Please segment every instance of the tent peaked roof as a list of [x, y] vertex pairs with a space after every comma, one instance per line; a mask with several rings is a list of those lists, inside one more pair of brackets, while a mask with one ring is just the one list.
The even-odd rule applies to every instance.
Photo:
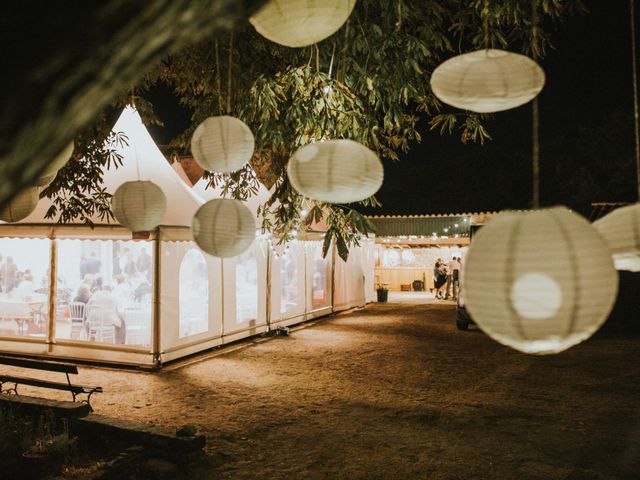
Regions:
[[[203, 201], [199, 196], [188, 187], [168, 162], [158, 148], [143, 123], [137, 111], [132, 106], [127, 106], [123, 111], [112, 130], [126, 135], [128, 145], [119, 146], [115, 149], [122, 157], [122, 165], [103, 170], [103, 184], [109, 194], [113, 194], [120, 185], [128, 181], [143, 180], [152, 181], [162, 189], [167, 198], [167, 209], [160, 225], [177, 226], [190, 226], [193, 216]], [[35, 211], [20, 223], [54, 223], [55, 219], [45, 219], [45, 214], [51, 204], [50, 199], [44, 198], [39, 203]], [[91, 220], [96, 224], [103, 224], [107, 222], [96, 217]]]
[[184, 183], [190, 188], [194, 185], [193, 184], [187, 175], [185, 171], [180, 162], [176, 160], [170, 165]]

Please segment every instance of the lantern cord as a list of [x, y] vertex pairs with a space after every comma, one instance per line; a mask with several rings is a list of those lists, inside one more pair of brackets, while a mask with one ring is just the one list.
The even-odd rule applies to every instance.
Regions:
[[218, 101], [218, 107], [219, 109], [218, 114], [221, 115], [223, 114], [222, 86], [221, 85], [221, 73], [220, 68], [219, 49], [218, 42], [216, 39], [214, 44], [215, 58], [215, 63], [216, 73], [215, 71], [216, 79], [216, 86]]
[[320, 64], [319, 53], [319, 49], [317, 43], [313, 46], [315, 47], [316, 55], [316, 72], [319, 72], [320, 70]]
[[138, 153], [137, 148], [134, 144], [134, 150], [135, 154], [136, 164], [137, 180], [140, 181], [141, 179], [140, 171]]
[[482, 12], [483, 22], [483, 41], [485, 49], [489, 49], [489, 0], [484, 0]]
[[232, 83], [232, 72], [233, 50], [233, 33], [231, 33], [230, 36], [229, 52], [228, 71], [227, 95], [227, 114], [231, 114], [231, 105]]
[[[532, 102], [532, 209], [540, 209], [540, 162], [539, 139], [539, 103], [537, 95]], [[537, 62], [538, 58], [537, 51], [537, 47], [535, 44], [537, 33], [538, 14], [537, 7], [537, 0], [532, 0], [532, 46], [531, 50], [533, 59]]]
[[333, 48], [330, 62], [328, 74], [329, 78], [331, 78], [332, 74], [333, 67], [335, 54], [336, 48], [336, 44], [334, 41], [333, 46]]
[[636, 44], [635, 21], [635, 0], [630, 0], [630, 13], [631, 35], [632, 70], [632, 79], [634, 118], [635, 153], [637, 182], [638, 186], [638, 199], [640, 202], [640, 141], [639, 118], [638, 95], [637, 70], [636, 55]]

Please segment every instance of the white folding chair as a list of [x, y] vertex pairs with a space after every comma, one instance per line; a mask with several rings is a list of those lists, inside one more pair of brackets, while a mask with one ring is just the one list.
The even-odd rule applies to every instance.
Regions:
[[112, 322], [108, 312], [102, 308], [98, 307], [90, 307], [87, 316], [87, 321], [89, 325], [89, 340], [105, 343], [115, 343], [115, 327]]
[[71, 325], [71, 339], [78, 339], [86, 334], [85, 321], [85, 313], [86, 305], [81, 302], [70, 302], [68, 305], [68, 310], [70, 315]]

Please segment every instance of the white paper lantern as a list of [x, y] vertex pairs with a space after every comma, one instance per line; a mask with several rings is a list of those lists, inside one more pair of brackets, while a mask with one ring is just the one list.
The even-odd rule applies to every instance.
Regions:
[[251, 159], [254, 151], [254, 138], [252, 132], [246, 124], [237, 118], [229, 116], [219, 116], [206, 118], [194, 131], [191, 141], [191, 148], [194, 158], [201, 167], [211, 172], [228, 173], [239, 170]]
[[69, 161], [74, 149], [74, 142], [72, 141], [66, 146], [64, 150], [55, 157], [48, 165], [45, 170], [40, 177], [47, 177], [54, 174], [64, 166]]
[[254, 218], [250, 210], [241, 201], [232, 199], [214, 199], [201, 206], [193, 217], [192, 230], [195, 242], [204, 252], [217, 257], [234, 257], [246, 251], [251, 245], [255, 237], [256, 227]]
[[383, 183], [383, 169], [381, 161], [375, 153], [366, 147], [352, 140], [339, 139], [312, 143], [299, 148], [290, 159], [287, 170], [288, 177], [293, 187], [303, 195], [309, 198], [330, 203], [349, 203], [363, 200], [375, 194]]
[[14, 199], [0, 211], [0, 220], [11, 223], [17, 222], [29, 216], [35, 209], [39, 200], [39, 189], [35, 187], [29, 187], [12, 198]]
[[496, 49], [484, 49], [452, 57], [437, 67], [431, 75], [431, 87], [435, 96], [445, 103], [461, 109], [482, 113], [496, 112], [515, 108], [532, 100], [543, 88], [545, 81], [544, 71], [535, 61], [523, 55]]
[[249, 20], [259, 34], [271, 41], [289, 47], [305, 47], [321, 41], [339, 30], [349, 17], [355, 5], [355, 0], [271, 0], [263, 7]]
[[496, 341], [526, 353], [547, 354], [560, 352], [590, 337], [606, 319], [616, 299], [618, 278], [605, 242], [595, 229], [583, 218], [563, 208], [555, 208], [522, 213], [509, 212], [501, 214], [481, 229], [472, 242], [467, 256], [463, 263], [462, 289], [469, 312], [480, 328]]
[[167, 201], [166, 197], [161, 188], [154, 183], [149, 181], [131, 181], [126, 182], [119, 186], [112, 197], [111, 206], [112, 211], [117, 221], [123, 226], [134, 232], [150, 231], [157, 227], [161, 222], [165, 214]]
[[616, 270], [626, 270], [634, 272], [640, 271], [640, 202], [636, 204], [619, 208], [613, 211], [604, 217], [594, 222], [594, 226], [604, 238], [613, 257]]

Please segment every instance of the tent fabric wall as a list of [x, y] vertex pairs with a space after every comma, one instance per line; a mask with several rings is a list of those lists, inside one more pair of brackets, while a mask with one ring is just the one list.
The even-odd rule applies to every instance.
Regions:
[[366, 302], [365, 291], [366, 278], [362, 260], [363, 250], [363, 246], [358, 246], [351, 249], [347, 262], [345, 262], [338, 256], [335, 257], [334, 268], [334, 290], [333, 297], [334, 301], [333, 305], [334, 311], [340, 311], [355, 307], [360, 307], [364, 306]]
[[305, 294], [306, 290], [305, 275], [305, 242], [294, 240], [288, 244], [286, 248], [277, 247], [271, 254], [270, 264], [271, 282], [271, 324], [285, 325], [303, 321], [306, 310]]
[[325, 258], [322, 257], [322, 241], [304, 241], [305, 252], [306, 284], [306, 319], [314, 318], [332, 313], [332, 275], [333, 249], [330, 248]]
[[224, 287], [223, 308], [223, 335], [225, 343], [267, 331], [267, 314], [266, 310], [267, 284], [267, 263], [268, 247], [266, 242], [262, 240], [255, 240], [248, 251], [236, 257], [223, 259], [223, 283]]
[[[161, 290], [160, 303], [160, 347], [163, 360], [175, 358], [181, 354], [181, 349], [193, 350], [192, 346], [205, 344], [212, 346], [221, 343], [222, 331], [222, 263], [220, 259], [202, 253], [193, 242], [182, 241], [180, 242], [161, 242], [160, 253], [160, 286]], [[194, 253], [203, 259], [203, 270], [205, 271], [206, 291], [196, 290], [196, 282], [204, 284], [203, 277], [194, 278], [192, 283], [185, 280], [185, 257]], [[189, 307], [196, 300], [206, 306], [205, 317], [199, 317], [205, 324], [194, 328], [192, 320], [188, 314]]]

